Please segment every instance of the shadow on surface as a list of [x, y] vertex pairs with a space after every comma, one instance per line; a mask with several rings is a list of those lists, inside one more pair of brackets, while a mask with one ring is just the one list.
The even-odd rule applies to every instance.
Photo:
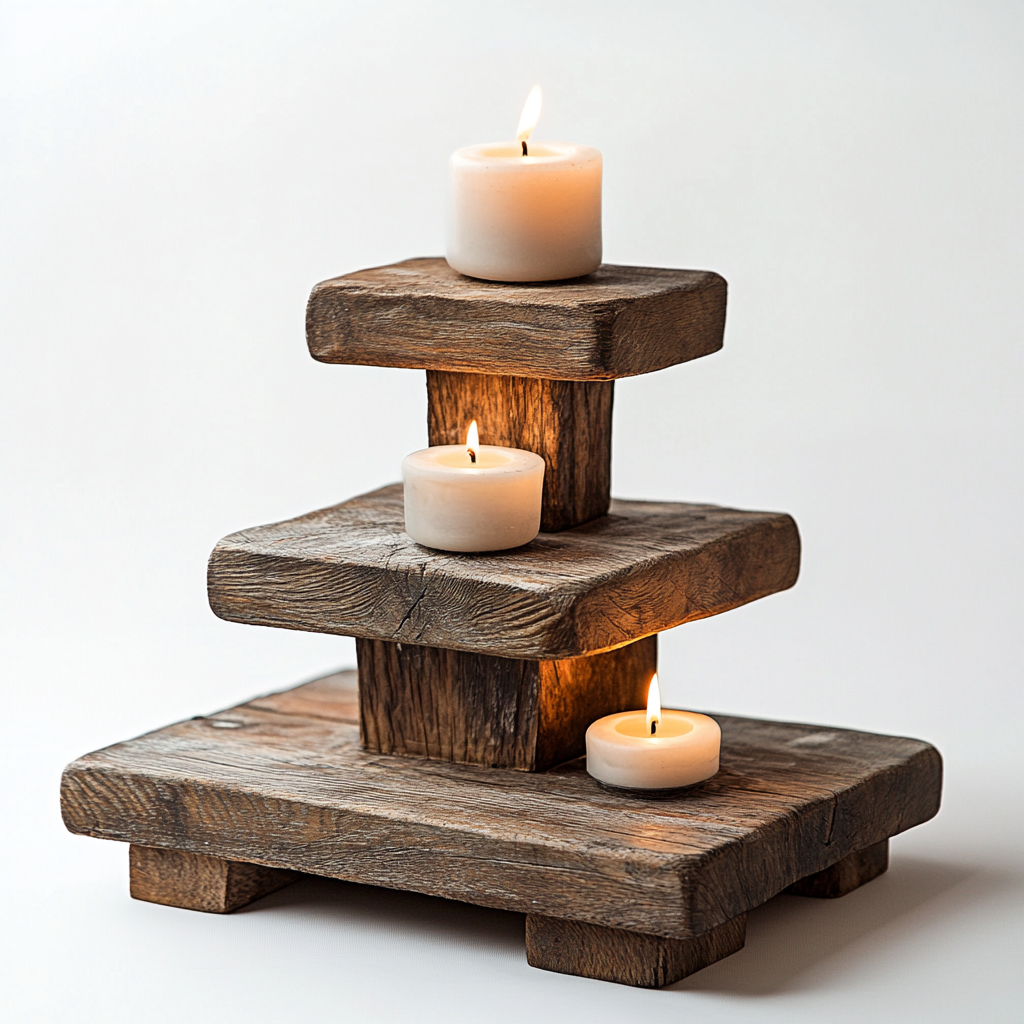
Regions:
[[[916, 926], [931, 929], [954, 927], [951, 920], [958, 912], [1020, 883], [1019, 879], [979, 867], [900, 857], [884, 875], [842, 898], [827, 900], [781, 895], [749, 913], [746, 947], [738, 953], [672, 986], [671, 990], [754, 996], [819, 987], [813, 968], [870, 934], [885, 928], [899, 917], [924, 908]], [[881, 948], [888, 939], [882, 935], [876, 947]]]
[[273, 911], [284, 912], [298, 911], [323, 919], [365, 924], [380, 928], [437, 937], [448, 943], [462, 943], [505, 950], [518, 949], [525, 961], [524, 936], [524, 915], [420, 894], [305, 875], [297, 882], [239, 910], [238, 914]]
[[[953, 864], [901, 857], [879, 878], [841, 899], [825, 900], [780, 895], [750, 913], [746, 946], [742, 951], [670, 987], [667, 991], [697, 992], [755, 996], [820, 987], [814, 968], [903, 916], [922, 910], [912, 927], [933, 930], [953, 927], [956, 914], [1022, 884], [1018, 877], [968, 864]], [[307, 876], [236, 913], [273, 912], [314, 917], [321, 921], [353, 924], [434, 938], [449, 944], [488, 948], [525, 959], [523, 915], [414, 893]], [[875, 952], [889, 941], [903, 942], [904, 936], [879, 936]]]

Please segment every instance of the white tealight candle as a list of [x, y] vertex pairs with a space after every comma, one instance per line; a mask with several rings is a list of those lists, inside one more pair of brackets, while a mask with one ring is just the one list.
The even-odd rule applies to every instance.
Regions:
[[539, 532], [545, 462], [535, 452], [478, 443], [476, 420], [471, 425], [466, 445], [435, 446], [407, 455], [402, 464], [406, 533], [423, 546], [457, 552], [483, 552], [510, 549], [530, 542]]
[[588, 728], [586, 735], [587, 771], [605, 785], [624, 789], [647, 790], [669, 790], [687, 787], [709, 779], [718, 772], [722, 731], [715, 720], [703, 714], [661, 708], [656, 674], [650, 686], [647, 711], [624, 712], [599, 719]]
[[451, 213], [446, 261], [461, 274], [493, 281], [516, 282], [559, 280], [585, 275], [599, 268], [602, 255], [601, 216], [602, 158], [598, 149], [566, 142], [529, 143], [530, 136], [541, 111], [540, 87], [535, 87], [525, 105], [516, 141], [466, 147], [453, 153], [450, 165]]

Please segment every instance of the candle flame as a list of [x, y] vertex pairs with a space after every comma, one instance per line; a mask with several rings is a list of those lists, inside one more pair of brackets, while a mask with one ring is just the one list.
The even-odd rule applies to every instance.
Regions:
[[530, 137], [539, 119], [542, 103], [542, 94], [540, 85], [535, 85], [530, 92], [524, 106], [517, 130], [516, 141], [520, 143], [527, 141]]
[[479, 446], [479, 438], [477, 421], [473, 420], [468, 428], [466, 444], [467, 454], [472, 463], [476, 463], [477, 459], [477, 453]]
[[650, 735], [655, 735], [661, 718], [661, 705], [660, 688], [657, 673], [655, 673], [651, 681], [648, 694], [647, 709], [647, 713], [646, 718], [648, 731]]

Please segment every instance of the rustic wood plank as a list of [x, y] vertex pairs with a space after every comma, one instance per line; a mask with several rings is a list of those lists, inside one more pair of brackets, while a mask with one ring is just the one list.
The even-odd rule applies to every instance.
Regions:
[[595, 719], [618, 711], [645, 708], [649, 683], [657, 667], [657, 635], [617, 649], [584, 658], [546, 661], [513, 659], [376, 640], [357, 640], [362, 740], [367, 750], [530, 771], [542, 770], [584, 754], [586, 729]]
[[243, 705], [208, 717], [192, 719], [89, 755], [67, 766], [62, 783], [62, 813], [71, 832], [438, 895], [484, 905], [674, 938], [693, 939], [760, 904], [793, 883], [934, 816], [940, 803], [941, 759], [933, 747], [920, 741], [837, 729], [717, 716], [723, 731], [722, 770], [714, 779], [677, 798], [647, 801], [603, 790], [587, 773], [582, 759], [537, 774], [372, 753], [360, 749], [357, 727], [324, 716], [308, 717]]
[[785, 893], [799, 896], [830, 899], [842, 897], [884, 873], [889, 867], [889, 840], [886, 839], [865, 849], [855, 851], [824, 870], [813, 874], [786, 888]]
[[682, 940], [633, 932], [575, 921], [528, 914], [526, 918], [526, 948], [528, 962], [531, 966], [555, 972], [648, 988], [659, 988], [673, 983], [741, 950], [745, 943], [746, 915], [732, 919], [694, 939]]
[[307, 343], [313, 357], [324, 362], [445, 370], [566, 380], [607, 380], [650, 372], [715, 352], [723, 346], [727, 282], [714, 272], [605, 265], [586, 278], [563, 282], [532, 284], [492, 283], [466, 278], [451, 269], [443, 258], [421, 258], [344, 275], [316, 285], [309, 299], [306, 316]]
[[344, 670], [286, 690], [256, 698], [246, 703], [244, 707], [314, 718], [321, 718], [358, 725], [360, 718], [357, 671], [353, 670]]
[[158, 904], [212, 913], [228, 913], [280, 889], [296, 880], [298, 876], [295, 872], [228, 860], [218, 857], [169, 849], [132, 845], [129, 850], [130, 893], [133, 898]]
[[470, 422], [477, 420], [481, 442], [533, 451], [546, 462], [541, 527], [543, 532], [554, 532], [576, 526], [607, 513], [610, 500], [613, 381], [558, 381], [486, 374], [427, 371], [429, 445], [464, 444]]
[[720, 613], [794, 585], [799, 571], [800, 543], [795, 521], [781, 513], [739, 511], [708, 505], [613, 500], [608, 516], [557, 534], [545, 534], [515, 551], [474, 555], [443, 553], [420, 547], [403, 532], [402, 486], [392, 485], [333, 507], [281, 523], [246, 530], [223, 539], [211, 555], [208, 573], [209, 604], [218, 616], [233, 621], [448, 648], [510, 658], [539, 659], [573, 658], [618, 646], [686, 622]]

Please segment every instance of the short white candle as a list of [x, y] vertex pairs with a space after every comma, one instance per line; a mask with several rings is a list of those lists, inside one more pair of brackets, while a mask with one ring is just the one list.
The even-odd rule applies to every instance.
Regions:
[[569, 279], [590, 273], [600, 266], [602, 255], [601, 216], [602, 155], [592, 147], [560, 142], [529, 143], [540, 109], [540, 89], [536, 87], [527, 102], [516, 141], [472, 146], [455, 151], [450, 162], [451, 211], [446, 259], [453, 269], [468, 276], [503, 282], [524, 282]]
[[722, 731], [713, 718], [697, 713], [661, 708], [656, 674], [650, 686], [647, 711], [622, 712], [599, 719], [588, 728], [586, 735], [587, 771], [604, 784], [618, 788], [644, 790], [667, 790], [691, 786], [710, 778], [718, 772]]
[[423, 546], [454, 552], [481, 552], [503, 550], [520, 546], [534, 539], [539, 531], [545, 462], [535, 452], [478, 443], [476, 421], [471, 426], [466, 445], [435, 446], [407, 455], [402, 464], [406, 533]]

